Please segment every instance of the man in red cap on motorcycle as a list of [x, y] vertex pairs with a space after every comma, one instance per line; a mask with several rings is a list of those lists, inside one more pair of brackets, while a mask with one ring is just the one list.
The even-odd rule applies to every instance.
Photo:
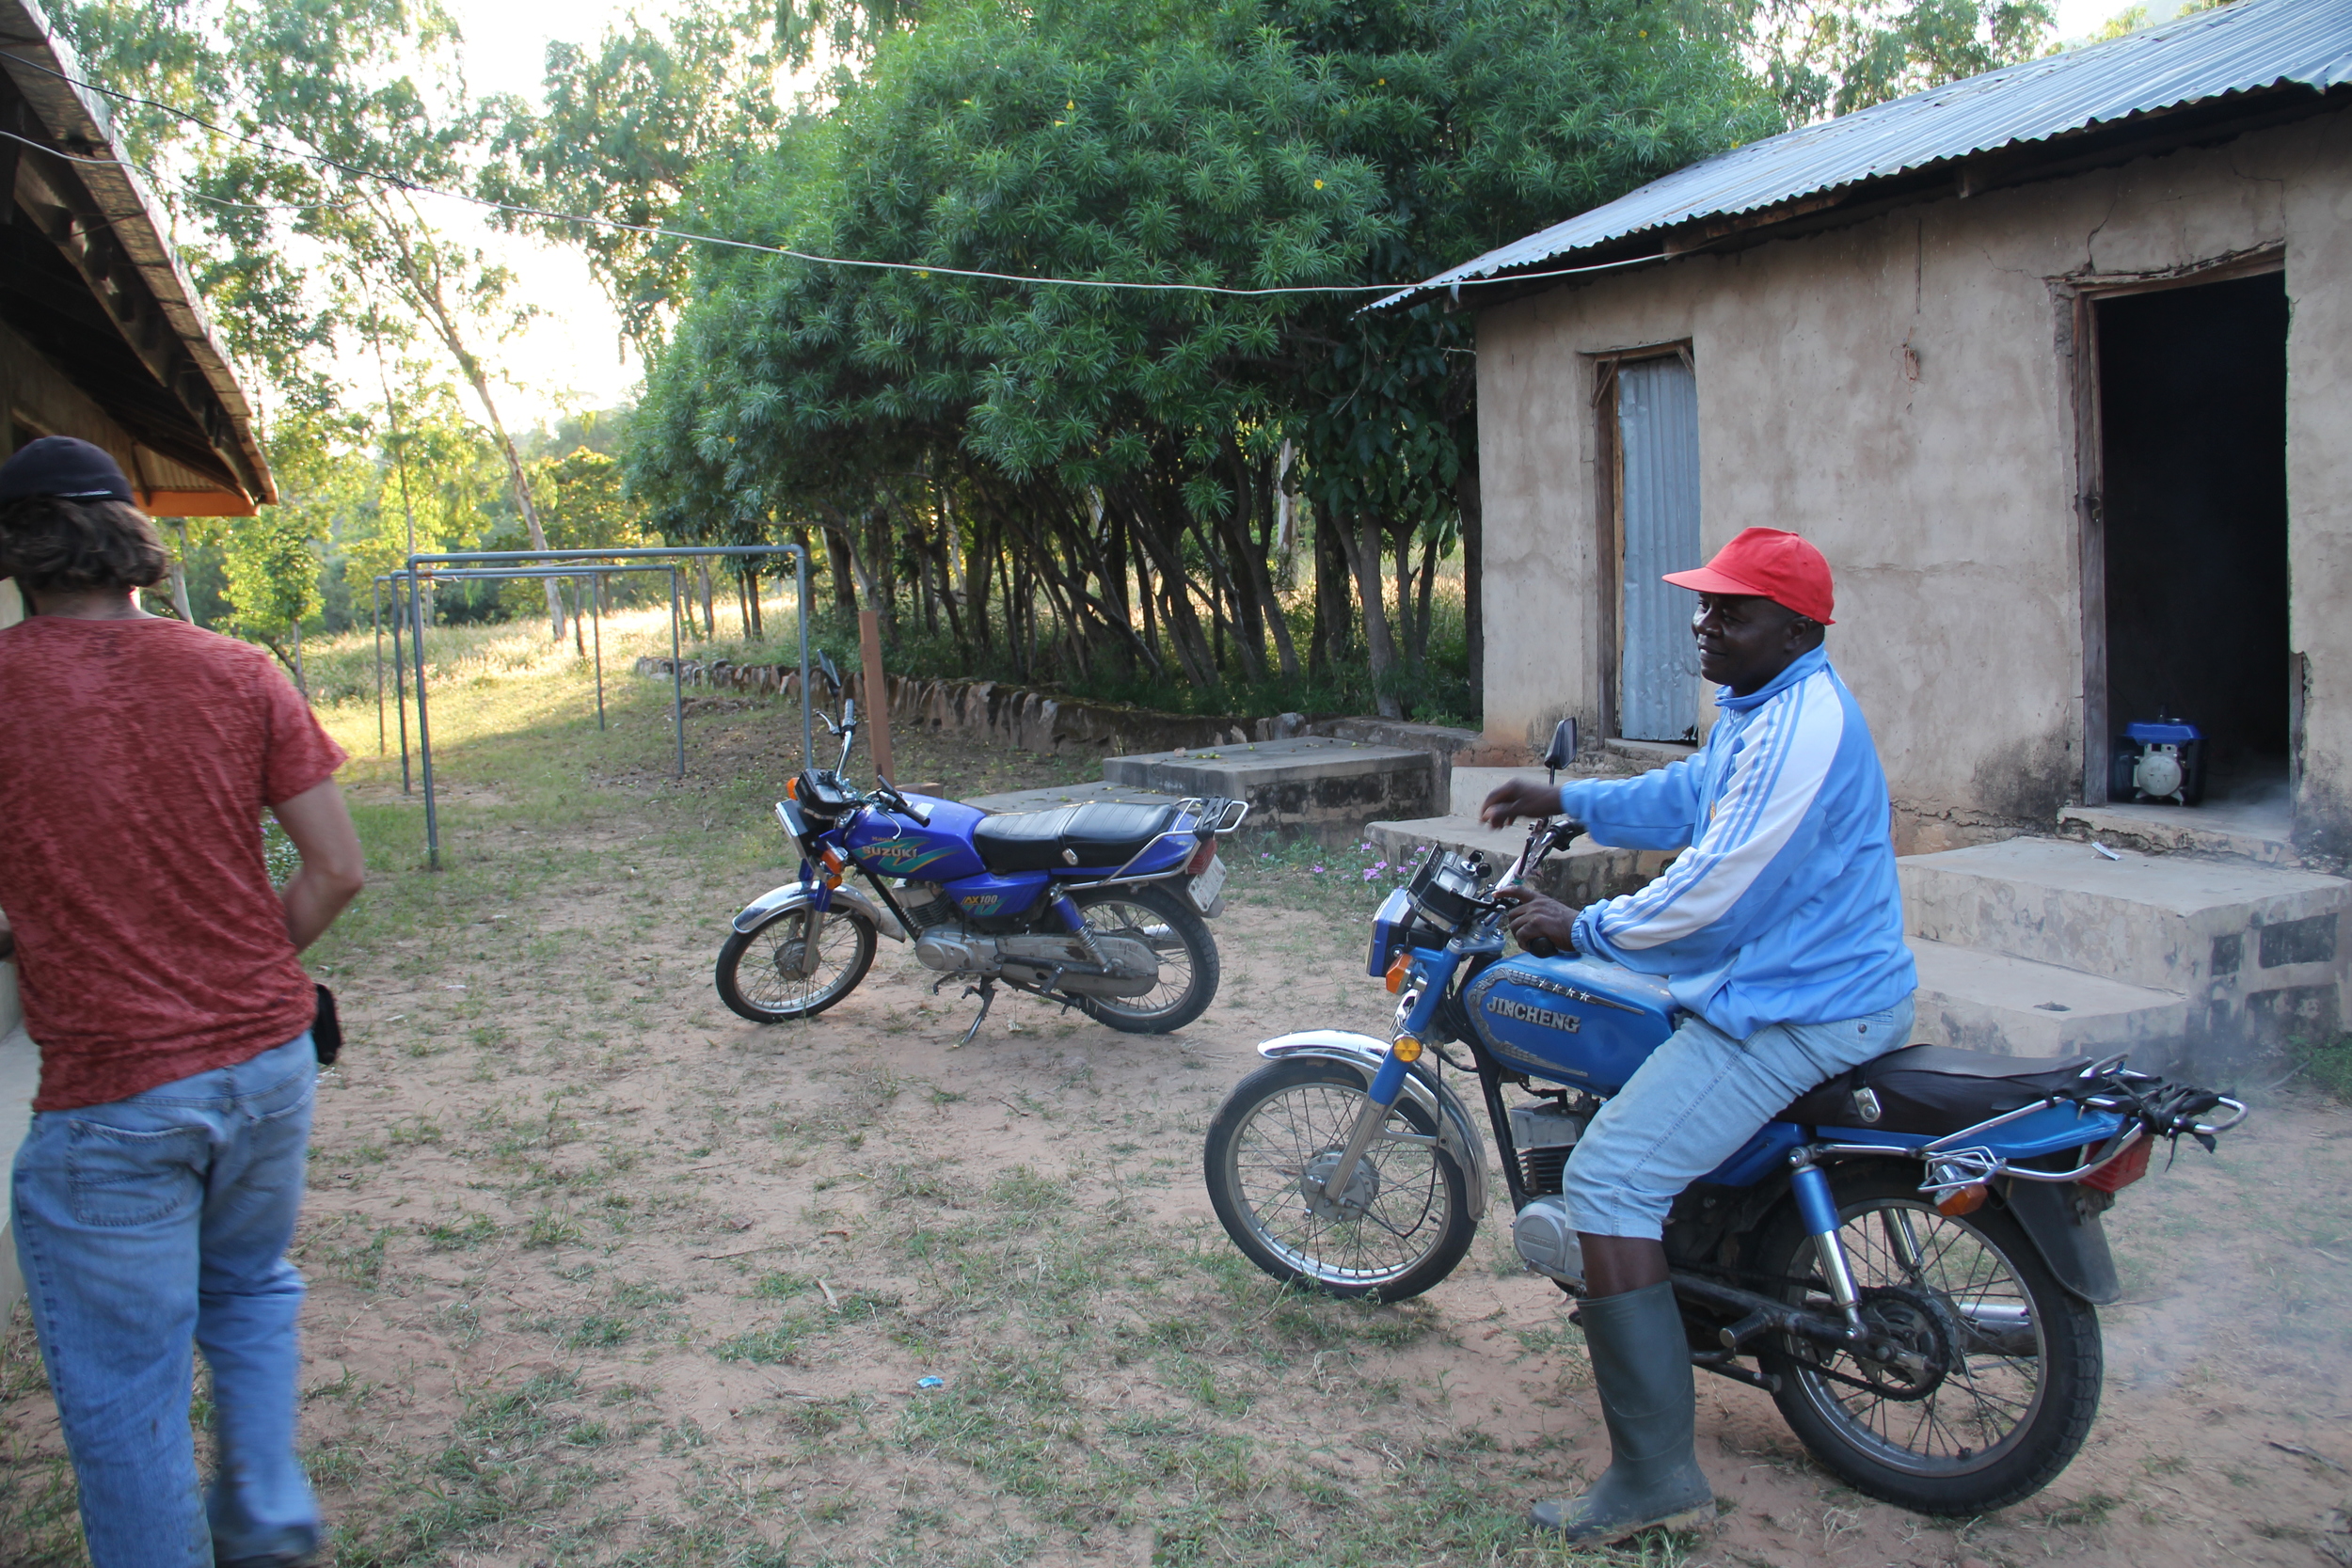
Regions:
[[1583, 1497], [1538, 1504], [1532, 1522], [1579, 1544], [1600, 1544], [1700, 1513], [1712, 1498], [1695, 1457], [1693, 1373], [1661, 1237], [1674, 1198], [1737, 1151], [1784, 1107], [1825, 1079], [1907, 1043], [1916, 975], [1904, 938], [1886, 783], [1860, 709], [1826, 658], [1834, 584], [1821, 552], [1793, 533], [1755, 527], [1739, 533], [1706, 567], [1664, 578], [1699, 594], [1693, 621], [1702, 676], [1717, 684], [1718, 720], [1697, 755], [1634, 779], [1506, 783], [1481, 808], [1489, 826], [1565, 812], [1604, 845], [1683, 851], [1663, 875], [1637, 893], [1574, 911], [1524, 888], [1506, 889], [1514, 935], [1664, 977], [1683, 1013], [1680, 1026], [1594, 1118], [1565, 1170], [1562, 1198], [1580, 1238], [1586, 1290], [1580, 1316], [1612, 1445], [1612, 1465]]

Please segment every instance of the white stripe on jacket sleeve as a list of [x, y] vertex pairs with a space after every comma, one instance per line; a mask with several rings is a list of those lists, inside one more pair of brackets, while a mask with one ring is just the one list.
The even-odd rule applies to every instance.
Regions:
[[1728, 785], [1703, 836], [1655, 882], [1602, 911], [1597, 923], [1607, 941], [1629, 951], [1654, 948], [1689, 936], [1726, 915], [1793, 836], [1825, 784], [1842, 740], [1845, 712], [1827, 673], [1817, 673], [1759, 711]]

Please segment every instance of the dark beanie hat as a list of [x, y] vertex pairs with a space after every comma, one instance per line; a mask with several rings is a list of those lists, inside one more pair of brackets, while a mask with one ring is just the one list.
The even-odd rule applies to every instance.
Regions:
[[36, 496], [80, 499], [110, 499], [125, 502], [135, 502], [132, 488], [113, 456], [97, 445], [71, 436], [42, 436], [22, 447], [0, 467], [0, 504]]

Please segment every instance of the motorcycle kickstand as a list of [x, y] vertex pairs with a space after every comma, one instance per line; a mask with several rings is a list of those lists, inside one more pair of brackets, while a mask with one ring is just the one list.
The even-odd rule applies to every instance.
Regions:
[[993, 979], [983, 978], [977, 986], [967, 987], [962, 995], [968, 997], [977, 993], [981, 1000], [978, 1011], [962, 1037], [947, 1049], [958, 1050], [971, 1043], [977, 1035], [990, 1011], [996, 994]]

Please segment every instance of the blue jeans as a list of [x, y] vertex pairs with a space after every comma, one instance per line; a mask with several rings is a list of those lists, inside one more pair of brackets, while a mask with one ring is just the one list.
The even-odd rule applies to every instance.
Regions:
[[1692, 1014], [1595, 1117], [1565, 1166], [1562, 1193], [1572, 1222], [1581, 1234], [1659, 1240], [1676, 1196], [1740, 1149], [1760, 1129], [1799, 1096], [1838, 1073], [1909, 1043], [1915, 1004], [1909, 998], [1884, 1011], [1830, 1023], [1772, 1025], [1740, 1041]]
[[[319, 1539], [317, 1504], [294, 1451], [299, 1359], [295, 1327], [305, 1283], [284, 1256], [300, 1209], [317, 1067], [309, 1033], [281, 1047], [107, 1104], [38, 1114], [14, 1164], [13, 1212], [18, 1257], [80, 1494], [81, 1519], [93, 1568], [211, 1568], [215, 1561], [308, 1552]], [[189, 1419], [193, 1340], [212, 1369], [220, 1469], [208, 1497], [200, 1493]]]

